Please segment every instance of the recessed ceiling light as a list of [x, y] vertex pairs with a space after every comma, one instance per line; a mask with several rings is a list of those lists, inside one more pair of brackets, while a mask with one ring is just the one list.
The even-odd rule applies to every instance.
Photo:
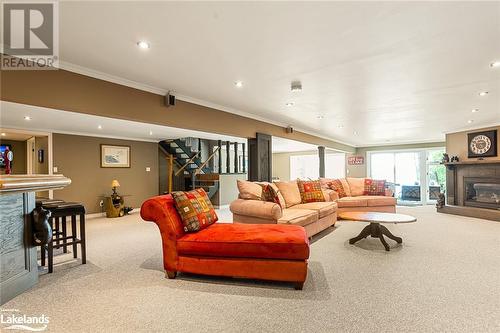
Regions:
[[358, 132], [356, 131], [353, 132], [354, 135], [358, 135]]
[[1, 136], [6, 136], [6, 133], [3, 133], [2, 131]]
[[476, 108], [471, 110], [472, 113], [476, 113], [479, 112], [479, 109]]
[[139, 41], [138, 43], [137, 41], [137, 46], [142, 49], [148, 49], [150, 48], [150, 44], [146, 41]]
[[150, 129], [149, 134], [151, 137], [153, 134], [153, 133]]
[[302, 89], [302, 85], [300, 81], [293, 81], [291, 84], [291, 90], [292, 92], [301, 91]]
[[491, 63], [490, 62], [490, 67], [493, 68], [500, 68], [500, 61], [495, 61]]
[[32, 119], [31, 118], [30, 116], [26, 116], [25, 115], [24, 120], [28, 121]]
[[338, 128], [344, 128], [344, 126], [340, 124], [339, 123]]
[[294, 105], [294, 103], [292, 102], [287, 102], [285, 105], [288, 107], [290, 107]]
[[479, 96], [484, 96], [488, 95], [489, 92], [487, 91], [483, 91], [479, 93]]
[[317, 119], [324, 119], [324, 116], [323, 115], [319, 115], [318, 114]]
[[470, 124], [473, 123], [474, 120], [470, 119], [472, 120], [468, 120], [469, 125]]
[[96, 127], [100, 130], [103, 128], [101, 127], [103, 126], [99, 125]]
[[237, 88], [239, 88], [243, 87], [243, 82], [241, 81], [235, 81], [234, 84]]

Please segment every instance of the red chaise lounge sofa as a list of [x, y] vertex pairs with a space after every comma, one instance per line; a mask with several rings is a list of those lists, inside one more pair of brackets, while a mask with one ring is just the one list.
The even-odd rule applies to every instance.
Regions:
[[302, 289], [307, 275], [307, 260], [309, 256], [309, 245], [307, 236], [304, 228], [300, 226], [288, 225], [267, 225], [216, 223], [204, 229], [194, 233], [185, 233], [181, 219], [176, 210], [172, 195], [163, 195], [151, 198], [144, 202], [141, 208], [141, 216], [144, 220], [155, 222], [160, 229], [163, 246], [164, 269], [168, 278], [172, 279], [176, 277], [177, 272], [267, 280], [293, 282], [295, 289]]

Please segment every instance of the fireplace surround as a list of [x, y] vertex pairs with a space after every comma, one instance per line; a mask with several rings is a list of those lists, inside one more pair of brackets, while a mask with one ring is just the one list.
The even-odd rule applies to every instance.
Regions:
[[475, 217], [497, 221], [500, 221], [500, 160], [481, 160], [473, 161], [469, 160], [464, 162], [445, 163], [447, 167], [446, 176], [446, 204], [443, 208], [438, 208], [438, 212], [448, 213], [465, 216]]
[[464, 177], [464, 205], [469, 206], [494, 209], [500, 209], [500, 178], [476, 177]]

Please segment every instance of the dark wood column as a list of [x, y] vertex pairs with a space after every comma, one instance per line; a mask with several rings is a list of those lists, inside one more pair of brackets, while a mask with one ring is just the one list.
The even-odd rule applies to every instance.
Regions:
[[256, 133], [256, 139], [248, 139], [249, 149], [249, 173], [248, 178], [252, 181], [266, 181], [270, 182], [272, 179], [272, 137], [273, 136], [261, 133]]
[[324, 178], [325, 176], [325, 147], [323, 146], [318, 146], [319, 164], [319, 176], [320, 178]]

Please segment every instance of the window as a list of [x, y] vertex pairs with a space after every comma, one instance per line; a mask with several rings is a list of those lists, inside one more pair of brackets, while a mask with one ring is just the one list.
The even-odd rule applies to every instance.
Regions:
[[310, 179], [319, 179], [319, 159], [318, 155], [298, 155], [296, 156], [290, 156], [290, 180], [301, 179], [305, 180]]
[[[298, 155], [290, 157], [290, 179], [293, 180], [298, 179], [319, 179], [319, 158], [317, 154], [312, 154], [310, 155]], [[325, 177], [330, 178], [340, 178], [345, 177], [345, 153], [327, 153], [325, 157]]]
[[325, 155], [325, 178], [344, 178], [345, 174], [346, 158], [344, 153], [330, 153]]

